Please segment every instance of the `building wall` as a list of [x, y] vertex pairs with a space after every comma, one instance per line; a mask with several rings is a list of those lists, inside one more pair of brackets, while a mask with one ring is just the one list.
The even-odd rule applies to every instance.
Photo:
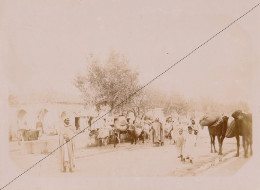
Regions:
[[[59, 129], [59, 126], [65, 118], [63, 117], [69, 117], [72, 125], [75, 125], [75, 117], [79, 113], [81, 113], [83, 109], [84, 111], [84, 107], [82, 104], [48, 103], [40, 103], [36, 104], [22, 104], [14, 106], [10, 106], [8, 112], [9, 112], [8, 117], [9, 115], [8, 121], [9, 119], [9, 131], [14, 137], [17, 131], [17, 130], [22, 128], [29, 129], [36, 129], [36, 125], [37, 121], [41, 121], [44, 129]], [[43, 116], [39, 119], [38, 118], [39, 114], [44, 112]]]

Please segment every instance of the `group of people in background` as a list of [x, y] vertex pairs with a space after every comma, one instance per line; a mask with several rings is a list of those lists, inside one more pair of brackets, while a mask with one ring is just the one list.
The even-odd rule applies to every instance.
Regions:
[[[146, 137], [151, 143], [152, 140], [154, 144], [164, 145], [164, 138], [170, 138], [170, 144], [175, 144], [176, 146], [178, 157], [183, 163], [188, 158], [192, 164], [194, 157], [194, 150], [195, 152], [198, 137], [199, 129], [194, 120], [192, 119], [188, 122], [182, 122], [178, 120], [174, 121], [172, 117], [168, 117], [165, 121], [159, 119], [158, 117], [153, 120], [145, 116], [144, 119], [134, 119], [129, 118], [125, 120], [120, 120], [120, 117], [112, 119], [110, 118], [103, 119], [98, 125], [94, 123], [96, 121], [93, 119], [89, 122], [90, 126], [87, 128], [89, 131], [93, 130], [97, 130], [97, 128], [115, 128], [115, 124], [118, 123], [121, 127], [125, 125], [132, 124], [137, 122], [142, 126], [142, 130]], [[79, 128], [73, 127], [70, 123], [69, 117], [64, 120], [63, 126], [61, 126], [59, 134], [59, 142], [61, 147], [60, 149], [61, 169], [64, 173], [67, 167], [68, 168], [71, 173], [75, 167], [74, 158], [75, 146], [72, 139], [77, 133], [82, 132]]]

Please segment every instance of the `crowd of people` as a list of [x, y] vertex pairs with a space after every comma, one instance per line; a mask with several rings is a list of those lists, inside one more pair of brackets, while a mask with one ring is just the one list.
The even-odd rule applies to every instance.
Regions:
[[[66, 118], [63, 125], [60, 129], [59, 135], [61, 150], [60, 148], [61, 164], [61, 169], [64, 173], [68, 167], [70, 172], [72, 172], [75, 166], [74, 159], [75, 146], [72, 138], [78, 133], [85, 132], [86, 130], [91, 131], [100, 131], [101, 134], [102, 129], [108, 129], [107, 131], [123, 131], [131, 130], [131, 127], [134, 126], [133, 130], [137, 130], [137, 133], [142, 134], [142, 137], [146, 139], [150, 142], [158, 146], [164, 146], [164, 139], [166, 138], [170, 139], [170, 144], [176, 145], [177, 153], [177, 157], [180, 158], [180, 161], [185, 162], [185, 160], [189, 160], [192, 164], [194, 157], [194, 152], [196, 149], [199, 131], [199, 125], [195, 123], [195, 120], [193, 119], [184, 122], [179, 120], [180, 119], [175, 120], [171, 117], [166, 118], [165, 121], [157, 116], [154, 120], [148, 117], [140, 118], [127, 118], [123, 116], [120, 116], [116, 118], [108, 118], [102, 119], [99, 123], [95, 120], [93, 118], [89, 120], [89, 126], [83, 130], [79, 128], [73, 127], [70, 123], [69, 118]], [[105, 134], [99, 135], [97, 132], [97, 137], [102, 138], [106, 136]], [[108, 132], [107, 137], [112, 133]]]

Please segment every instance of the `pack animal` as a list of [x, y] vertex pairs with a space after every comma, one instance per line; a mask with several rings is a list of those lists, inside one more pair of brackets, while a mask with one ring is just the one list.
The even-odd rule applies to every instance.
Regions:
[[243, 136], [242, 137], [244, 152], [244, 157], [248, 158], [248, 150], [250, 146], [250, 153], [251, 157], [253, 155], [252, 144], [252, 115], [251, 113], [247, 114], [242, 112], [241, 110], [236, 110], [232, 115], [233, 119], [234, 117], [235, 129], [234, 134], [237, 140], [237, 152], [236, 156], [238, 157], [239, 156], [240, 140], [239, 136]]
[[217, 136], [218, 141], [219, 145], [219, 155], [223, 155], [222, 150], [223, 142], [225, 138], [228, 125], [228, 121], [229, 117], [225, 116], [222, 117], [222, 118], [218, 116], [204, 116], [199, 122], [201, 126], [208, 126], [209, 135], [210, 137], [211, 149], [211, 153], [213, 153], [213, 148], [215, 153], [217, 152], [217, 151], [215, 147], [215, 137]]

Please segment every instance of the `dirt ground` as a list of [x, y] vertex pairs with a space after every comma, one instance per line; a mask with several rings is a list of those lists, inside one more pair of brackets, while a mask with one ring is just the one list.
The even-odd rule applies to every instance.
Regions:
[[[224, 155], [220, 156], [216, 153], [210, 153], [210, 148], [209, 137], [200, 137], [195, 152], [195, 157], [192, 164], [187, 161], [184, 163], [177, 158], [176, 147], [167, 139], [164, 146], [158, 147], [154, 147], [150, 142], [140, 143], [133, 145], [129, 143], [122, 143], [115, 148], [111, 145], [100, 147], [93, 147], [80, 150], [76, 152], [76, 160], [75, 158], [76, 167], [73, 173], [61, 173], [59, 169], [57, 154], [59, 152], [49, 156], [24, 174], [26, 177], [31, 176], [38, 179], [44, 179], [48, 178], [64, 180], [75, 178], [87, 177], [88, 178], [96, 177], [100, 178], [115, 177], [180, 177], [203, 176], [211, 176], [234, 175], [236, 172], [246, 161], [241, 155], [240, 161], [234, 160], [235, 164], [229, 166], [229, 169], [223, 170], [219, 168], [226, 163], [228, 163], [228, 159], [221, 162], [222, 158], [228, 155], [231, 155], [230, 159], [235, 155], [236, 145], [235, 139], [225, 139], [223, 150]], [[18, 169], [16, 173], [21, 173], [46, 156], [42, 154], [23, 154], [20, 150], [10, 151], [10, 158]], [[19, 179], [12, 184], [12, 189], [18, 185], [19, 188]], [[211, 167], [202, 168], [207, 165]], [[220, 160], [217, 164], [216, 160]]]
[[[137, 145], [132, 145], [129, 143], [123, 143], [114, 148], [110, 145], [101, 147], [94, 147], [80, 150], [76, 152], [76, 167], [73, 174], [88, 176], [148, 176], [182, 176], [197, 175], [195, 170], [207, 163], [213, 162], [215, 158], [220, 157], [217, 153], [210, 153], [210, 146], [208, 138], [203, 137], [199, 139], [195, 152], [195, 157], [192, 164], [190, 164], [188, 159], [185, 163], [180, 162], [180, 160], [177, 156], [175, 145], [170, 144], [168, 139], [163, 147], [155, 147], [150, 143], [146, 141], [143, 145], [140, 141]], [[10, 152], [10, 157], [21, 170], [25, 170], [33, 164], [35, 163], [46, 155], [36, 154], [24, 154], [19, 151]], [[59, 174], [57, 155], [51, 155], [34, 168], [30, 172], [42, 175], [47, 174], [45, 175]], [[235, 139], [229, 139], [224, 143], [223, 157], [228, 153], [235, 151], [236, 148]]]

